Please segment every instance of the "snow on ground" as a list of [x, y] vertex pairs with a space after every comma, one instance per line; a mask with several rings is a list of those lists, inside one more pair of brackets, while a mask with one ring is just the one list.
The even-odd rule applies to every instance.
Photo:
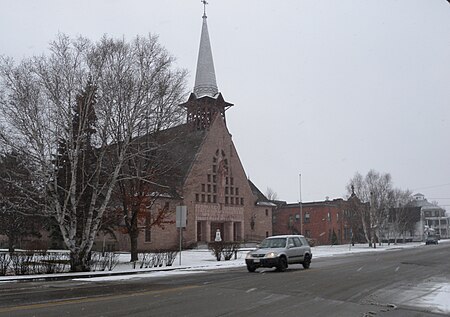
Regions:
[[[52, 274], [51, 277], [56, 277], [63, 276], [70, 277], [71, 275], [78, 278], [85, 276], [91, 281], [108, 280], [117, 280], [134, 278], [155, 277], [170, 275], [192, 273], [198, 273], [202, 271], [235, 267], [245, 267], [245, 256], [252, 249], [243, 249], [237, 253], [237, 258], [233, 258], [228, 261], [217, 261], [209, 250], [203, 249], [201, 250], [186, 250], [181, 252], [181, 265], [180, 262], [180, 254], [178, 254], [172, 266], [168, 267], [146, 268], [140, 269], [138, 264], [135, 269], [129, 261], [130, 257], [130, 253], [122, 253], [119, 257], [119, 263], [112, 272], [93, 272]], [[408, 248], [423, 246], [423, 242], [393, 245], [384, 244], [375, 248], [369, 248], [367, 244], [358, 244], [354, 246], [348, 245], [320, 246], [312, 247], [313, 259], [327, 257], [360, 253], [365, 252], [376, 252], [389, 250], [393, 251]], [[34, 278], [44, 278], [50, 276], [45, 274], [31, 276], [27, 275], [21, 276], [0, 276], [0, 282], [4, 282], [14, 280], [18, 280]], [[442, 240], [441, 243], [450, 242], [450, 240]], [[141, 274], [131, 274], [137, 272]], [[111, 273], [116, 275], [109, 276]]]
[[[78, 281], [113, 281], [137, 278], [157, 277], [180, 274], [192, 274], [204, 272], [208, 270], [221, 269], [236, 267], [245, 267], [245, 256], [251, 249], [249, 248], [238, 252], [236, 259], [232, 259], [228, 261], [217, 261], [210, 251], [205, 249], [199, 250], [190, 250], [182, 251], [181, 258], [181, 264], [179, 254], [171, 267], [156, 268], [131, 270], [132, 271], [142, 271], [137, 275], [127, 275], [105, 276], [85, 278], [77, 278]], [[370, 248], [365, 244], [358, 244], [354, 246], [349, 245], [319, 246], [312, 248], [313, 258], [319, 258], [353, 254], [367, 252], [374, 252], [390, 250], [398, 250], [408, 248], [412, 248], [424, 245], [424, 243], [409, 243], [405, 244], [390, 245], [384, 244], [375, 248]], [[118, 272], [129, 273], [132, 266], [129, 262], [130, 254], [121, 254], [120, 262], [114, 270]]]
[[431, 280], [412, 287], [404, 292], [402, 293], [403, 300], [402, 304], [412, 306], [425, 308], [430, 311], [435, 313], [444, 314], [450, 314], [450, 280], [442, 281], [444, 280]]

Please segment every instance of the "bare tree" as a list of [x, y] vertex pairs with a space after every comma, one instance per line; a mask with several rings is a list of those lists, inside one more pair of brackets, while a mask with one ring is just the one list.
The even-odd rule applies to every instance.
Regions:
[[272, 188], [268, 187], [267, 186], [266, 195], [267, 199], [273, 201], [273, 200], [277, 200], [278, 199], [278, 195], [277, 194]]
[[[361, 222], [364, 235], [367, 243], [372, 244], [371, 229], [370, 214], [369, 209], [365, 207], [366, 205], [359, 202], [368, 203], [370, 195], [368, 197], [366, 187], [364, 179], [362, 175], [357, 172], [347, 185], [347, 192], [351, 194], [352, 199], [349, 204], [349, 209], [350, 217], [355, 218], [359, 218]], [[354, 196], [359, 200], [357, 202]]]
[[390, 224], [392, 228], [392, 232], [394, 235], [394, 242], [396, 245], [399, 235], [403, 235], [403, 242], [405, 239], [405, 232], [412, 229], [417, 221], [419, 220], [412, 210], [407, 206], [412, 200], [412, 193], [408, 190], [394, 189], [393, 192], [394, 205], [391, 211], [389, 219]]
[[[51, 55], [26, 59], [17, 65], [10, 59], [2, 58], [0, 64], [0, 114], [3, 119], [0, 137], [3, 146], [14, 149], [19, 156], [32, 163], [34, 179], [43, 184], [47, 202], [45, 211], [55, 218], [65, 243], [71, 254], [71, 270], [76, 271], [89, 270], [89, 254], [116, 185], [123, 165], [131, 155], [144, 155], [129, 150], [140, 136], [170, 124], [170, 120], [162, 122], [159, 118], [176, 116], [178, 110], [166, 108], [174, 105], [167, 100], [176, 100], [184, 89], [185, 71], [173, 69], [173, 59], [159, 43], [157, 37], [150, 35], [145, 38], [138, 37], [130, 43], [105, 37], [95, 44], [83, 37], [73, 40], [61, 34], [51, 45]], [[89, 148], [93, 148], [91, 154], [84, 155]]]
[[119, 203], [116, 212], [122, 215], [124, 232], [129, 235], [130, 241], [131, 261], [138, 261], [138, 240], [140, 233], [144, 230], [151, 230], [152, 227], [157, 226], [164, 228], [165, 224], [173, 223], [170, 219], [171, 214], [167, 205], [162, 208], [154, 208], [157, 201], [164, 197], [172, 196], [172, 188], [164, 184], [161, 179], [165, 177], [170, 177], [171, 169], [178, 164], [169, 160], [164, 160], [164, 152], [158, 144], [150, 141], [155, 137], [155, 133], [144, 138], [142, 142], [133, 146], [132, 151], [144, 152], [141, 147], [150, 150], [145, 157], [139, 156], [133, 156], [124, 162], [115, 192], [116, 200]]
[[363, 227], [366, 238], [372, 240], [368, 243], [376, 247], [377, 240], [380, 241], [388, 222], [389, 212], [390, 208], [395, 204], [393, 197], [392, 179], [390, 173], [381, 174], [374, 170], [370, 170], [365, 177], [358, 173], [352, 178], [347, 186], [347, 191], [352, 186], [354, 186], [356, 195], [363, 202], [368, 202], [370, 205], [368, 218], [367, 216], [363, 216]]
[[8, 239], [8, 248], [11, 253], [19, 246], [22, 239], [31, 236], [39, 237], [39, 231], [42, 226], [42, 219], [36, 216], [40, 203], [40, 199], [38, 191], [35, 187], [25, 161], [22, 160], [13, 153], [7, 153], [3, 155], [0, 153], [0, 234], [5, 235]]

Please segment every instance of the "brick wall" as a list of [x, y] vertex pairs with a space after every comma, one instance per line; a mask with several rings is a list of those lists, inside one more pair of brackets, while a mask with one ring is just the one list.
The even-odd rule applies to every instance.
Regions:
[[302, 234], [312, 239], [319, 245], [330, 244], [332, 240], [333, 230], [336, 235], [339, 244], [350, 243], [350, 237], [349, 226], [344, 218], [345, 202], [341, 199], [337, 199], [330, 201], [326, 201], [302, 203], [303, 225], [303, 233], [301, 229], [301, 219], [299, 203], [282, 205], [274, 212], [273, 225], [274, 234]]

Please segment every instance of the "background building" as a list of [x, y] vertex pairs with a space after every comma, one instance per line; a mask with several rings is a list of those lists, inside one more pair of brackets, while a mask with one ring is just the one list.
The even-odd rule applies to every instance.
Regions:
[[419, 212], [420, 216], [419, 221], [417, 228], [417, 234], [424, 240], [424, 235], [429, 232], [433, 232], [440, 235], [443, 238], [449, 238], [449, 217], [446, 213], [444, 209], [435, 204], [428, 202], [424, 195], [420, 193], [418, 193], [413, 196], [413, 201], [406, 205], [410, 208], [415, 209]]
[[331, 200], [327, 199], [323, 201], [307, 202], [301, 203], [301, 209], [299, 203], [288, 204], [284, 202], [277, 202], [278, 207], [274, 210], [273, 223], [273, 234], [303, 234], [317, 245], [350, 243], [352, 240], [356, 242], [364, 242], [360, 222], [358, 217], [353, 217], [352, 201], [339, 198]]

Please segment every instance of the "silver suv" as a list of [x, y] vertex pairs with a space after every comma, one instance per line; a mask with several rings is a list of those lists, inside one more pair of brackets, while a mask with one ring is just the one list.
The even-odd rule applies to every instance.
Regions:
[[276, 267], [278, 271], [285, 271], [289, 264], [293, 264], [297, 263], [302, 264], [305, 269], [310, 267], [312, 256], [311, 249], [305, 237], [301, 235], [281, 235], [279, 236], [272, 236], [264, 239], [256, 250], [248, 253], [246, 257], [246, 264], [249, 272], [253, 272], [260, 267]]

